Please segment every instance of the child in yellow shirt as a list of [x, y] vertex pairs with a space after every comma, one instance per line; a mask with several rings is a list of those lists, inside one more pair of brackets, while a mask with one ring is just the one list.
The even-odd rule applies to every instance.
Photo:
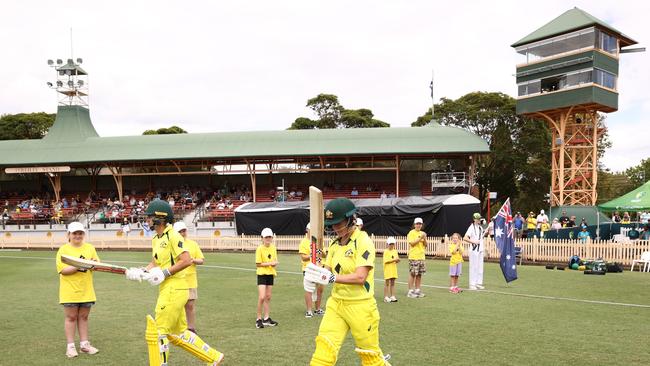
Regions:
[[383, 254], [383, 269], [385, 282], [384, 291], [384, 302], [389, 303], [398, 301], [395, 296], [395, 281], [398, 277], [397, 270], [397, 265], [400, 261], [398, 253], [395, 248], [396, 240], [394, 237], [389, 237], [387, 240], [388, 249], [385, 250]]
[[454, 293], [459, 293], [463, 291], [458, 288], [458, 279], [462, 272], [462, 267], [463, 259], [462, 255], [463, 251], [461, 237], [459, 233], [454, 233], [451, 237], [451, 242], [449, 245], [449, 251], [451, 255], [450, 262], [450, 268], [449, 272], [450, 278], [450, 285], [449, 292]]
[[[257, 309], [256, 328], [261, 328], [278, 325], [278, 323], [270, 318], [270, 305], [272, 290], [274, 283], [274, 278], [277, 274], [276, 267], [278, 263], [277, 256], [277, 250], [273, 242], [273, 231], [269, 228], [264, 228], [261, 233], [263, 241], [256, 251], [256, 267], [258, 291], [258, 300]], [[264, 312], [264, 318], [262, 318], [262, 312]]]
[[84, 242], [85, 230], [83, 225], [79, 221], [68, 224], [68, 242], [60, 247], [56, 256], [56, 265], [60, 280], [59, 295], [59, 302], [63, 305], [65, 317], [64, 327], [67, 343], [66, 356], [70, 358], [78, 356], [74, 341], [76, 328], [79, 332], [81, 353], [96, 354], [99, 350], [90, 344], [88, 334], [88, 319], [91, 308], [95, 303], [96, 297], [94, 292], [92, 271], [79, 269], [61, 262], [61, 255], [67, 255], [91, 260], [100, 261], [95, 249], [91, 244]]

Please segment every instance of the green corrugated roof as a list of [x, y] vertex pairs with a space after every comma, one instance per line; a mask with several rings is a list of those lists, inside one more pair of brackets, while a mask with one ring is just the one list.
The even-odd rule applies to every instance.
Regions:
[[567, 11], [535, 31], [511, 45], [511, 47], [515, 47], [563, 34], [597, 25], [602, 27], [618, 35], [621, 40], [621, 47], [632, 45], [638, 43], [611, 26], [579, 8], [576, 7]]
[[58, 117], [47, 137], [41, 140], [20, 140], [0, 141], [0, 166], [8, 166], [82, 163], [116, 161], [169, 160], [222, 158], [272, 157], [390, 154], [426, 154], [489, 153], [489, 147], [485, 141], [469, 131], [450, 126], [390, 128], [262, 131], [206, 133], [163, 135], [149, 135], [106, 137], [98, 137], [90, 121], [87, 109], [77, 106], [59, 108], [62, 117]]

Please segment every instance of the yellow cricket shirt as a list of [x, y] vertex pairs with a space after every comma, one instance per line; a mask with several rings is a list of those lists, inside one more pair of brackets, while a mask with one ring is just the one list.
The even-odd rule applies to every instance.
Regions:
[[374, 298], [374, 271], [375, 249], [374, 244], [370, 238], [366, 235], [362, 234], [360, 230], [355, 229], [346, 245], [340, 245], [340, 238], [333, 240], [330, 245], [325, 262], [326, 266], [330, 267], [332, 272], [337, 275], [348, 274], [354, 273], [358, 267], [371, 267], [364, 285], [355, 285], [334, 283], [331, 294], [331, 297], [342, 300], [360, 300]]
[[[60, 274], [59, 299], [59, 303], [71, 303], [92, 302], [96, 301], [96, 296], [94, 291], [92, 270], [84, 272], [79, 271], [70, 275], [64, 275]], [[61, 261], [61, 255], [66, 255], [86, 259], [98, 261], [100, 260], [94, 247], [88, 243], [84, 243], [80, 246], [76, 247], [69, 243], [66, 243], [59, 248], [56, 255], [56, 262], [57, 272], [59, 273], [65, 268], [69, 266]]]
[[[161, 235], [156, 234], [152, 239], [152, 254], [155, 264], [162, 269], [167, 269], [174, 265], [179, 259], [182, 252], [187, 251], [184, 242], [184, 238], [173, 229], [171, 224], [168, 224]], [[165, 289], [171, 286], [175, 289], [185, 289], [189, 287], [185, 278], [185, 271], [180, 271], [164, 280], [160, 286], [161, 293]]]
[[416, 245], [411, 245], [410, 243], [417, 239], [420, 235], [421, 231], [413, 229], [407, 234], [407, 240], [409, 244], [408, 259], [411, 260], [425, 260], [425, 245], [423, 240], [420, 240]]
[[[277, 252], [276, 248], [274, 244], [270, 244], [268, 247], [263, 244], [261, 244], [256, 250], [255, 256], [256, 260], [256, 264], [266, 263], [270, 262], [277, 261]], [[270, 275], [277, 276], [277, 272], [274, 266], [266, 266], [264, 267], [257, 267], [256, 271], [257, 275]]]
[[532, 230], [536, 229], [537, 225], [537, 221], [536, 218], [532, 217], [528, 217], [526, 220], [527, 224], [527, 229]]
[[[464, 261], [462, 255], [463, 251], [463, 247], [459, 244], [454, 244], [453, 242], [449, 244], [448, 248], [451, 255], [450, 262], [450, 266], [453, 266]], [[454, 253], [457, 249], [458, 247], [459, 253]]]
[[386, 263], [388, 262], [400, 258], [396, 249], [391, 250], [387, 248], [383, 253], [383, 261], [384, 279], [398, 278], [397, 269], [397, 263]]
[[[306, 236], [300, 241], [299, 248], [299, 254], [301, 254], [311, 256], [311, 242], [310, 238]], [[310, 260], [304, 261], [301, 256], [302, 271], [305, 271], [305, 269]]]
[[[198, 286], [197, 273], [196, 264], [192, 263], [190, 266], [183, 270], [189, 288], [197, 288]], [[204, 256], [197, 242], [189, 239], [185, 239], [184, 245], [189, 253], [192, 259], [204, 259]]]

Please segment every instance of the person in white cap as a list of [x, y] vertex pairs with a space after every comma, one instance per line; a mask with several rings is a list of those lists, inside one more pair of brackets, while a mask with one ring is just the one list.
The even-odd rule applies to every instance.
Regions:
[[398, 252], [395, 248], [396, 240], [393, 236], [387, 238], [387, 249], [384, 250], [383, 255], [383, 269], [385, 282], [384, 291], [384, 302], [389, 303], [398, 301], [395, 296], [395, 282], [398, 277], [397, 265], [400, 261]]
[[465, 241], [471, 244], [470, 248], [469, 259], [470, 272], [469, 275], [469, 289], [471, 290], [484, 289], [483, 282], [484, 245], [484, 238], [486, 233], [480, 223], [481, 219], [481, 216], [478, 212], [473, 214], [473, 222], [466, 231], [464, 238]]
[[356, 225], [359, 230], [363, 230], [363, 226], [364, 224], [362, 219], [360, 218], [356, 218]]
[[68, 225], [68, 243], [62, 245], [56, 253], [56, 266], [60, 281], [59, 292], [59, 302], [63, 306], [65, 318], [64, 329], [67, 341], [66, 356], [70, 358], [78, 356], [75, 344], [75, 330], [78, 328], [81, 352], [89, 354], [96, 354], [99, 350], [90, 344], [88, 330], [88, 319], [91, 308], [96, 303], [96, 297], [93, 284], [93, 275], [91, 270], [79, 269], [62, 262], [61, 256], [65, 255], [97, 261], [100, 261], [94, 246], [84, 241], [86, 230], [81, 222], [73, 222]]
[[188, 238], [187, 235], [187, 226], [183, 221], [179, 221], [173, 224], [173, 229], [181, 235], [184, 239], [184, 245], [189, 253], [192, 260], [192, 264], [183, 270], [186, 280], [188, 284], [189, 292], [188, 300], [185, 306], [186, 317], [188, 330], [198, 335], [195, 324], [196, 315], [195, 314], [195, 303], [198, 298], [198, 283], [196, 266], [204, 264], [204, 256], [197, 242]]
[[536, 218], [537, 222], [537, 228], [541, 230], [541, 226], [544, 221], [548, 222], [549, 220], [547, 215], [546, 215], [544, 210], [542, 209], [539, 214]]
[[[273, 231], [269, 228], [264, 228], [261, 233], [263, 241], [258, 247], [255, 254], [258, 291], [257, 313], [256, 324], [256, 328], [263, 328], [266, 326], [277, 326], [278, 323], [270, 318], [270, 305], [272, 290], [274, 283], [274, 278], [277, 274], [276, 267], [278, 263], [277, 256], [277, 250], [273, 242]], [[262, 318], [262, 312], [264, 312], [264, 318]]]
[[[321, 307], [321, 303], [323, 290], [324, 286], [316, 284], [316, 300], [313, 301], [311, 292], [305, 291], [304, 296], [306, 308], [305, 317], [307, 318], [311, 318], [315, 315], [324, 315], [324, 312]], [[305, 236], [301, 241], [299, 245], [299, 254], [301, 258], [302, 270], [304, 276], [306, 267], [311, 260], [311, 251], [310, 224], [308, 223], [306, 227], [306, 232]], [[324, 266], [320, 263], [318, 263], [319, 266]]]
[[421, 289], [421, 278], [424, 273], [426, 273], [425, 258], [425, 251], [427, 244], [427, 234], [422, 230], [423, 222], [422, 218], [418, 217], [414, 219], [414, 227], [407, 235], [407, 241], [409, 245], [408, 255], [409, 263], [409, 279], [408, 284], [409, 290], [406, 297], [413, 298], [420, 298], [425, 296]]

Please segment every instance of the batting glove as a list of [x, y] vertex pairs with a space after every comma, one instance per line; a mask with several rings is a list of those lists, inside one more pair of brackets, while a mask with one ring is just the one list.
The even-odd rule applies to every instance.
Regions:
[[336, 276], [328, 270], [322, 267], [320, 267], [310, 262], [305, 269], [305, 280], [319, 284], [326, 285], [330, 284], [335, 282]]
[[145, 274], [144, 270], [140, 268], [128, 268], [125, 273], [126, 277], [128, 280], [142, 282], [143, 279]]
[[162, 283], [165, 279], [165, 278], [170, 276], [171, 274], [168, 269], [162, 270], [162, 269], [158, 267], [153, 267], [149, 272], [145, 279], [153, 286], [156, 286]]
[[312, 293], [315, 292], [316, 288], [316, 284], [313, 282], [308, 281], [305, 277], [303, 280], [303, 286], [305, 291], [308, 292]]

